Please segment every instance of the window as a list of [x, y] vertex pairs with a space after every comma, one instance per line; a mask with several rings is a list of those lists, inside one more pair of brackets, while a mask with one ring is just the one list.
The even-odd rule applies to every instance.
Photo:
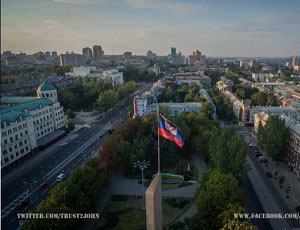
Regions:
[[28, 130], [25, 130], [25, 134], [26, 136], [28, 132], [26, 131]]
[[23, 146], [23, 142], [19, 142], [19, 145], [20, 147]]
[[14, 138], [10, 137], [10, 142], [13, 143], [13, 139]]
[[4, 142], [4, 144], [7, 144], [7, 139], [5, 139]]
[[26, 148], [26, 151], [28, 151], [28, 147], [26, 146], [25, 150]]
[[27, 140], [24, 140], [24, 143], [27, 144]]
[[8, 158], [4, 158], [4, 163], [7, 163], [9, 161]]
[[7, 154], [7, 150], [5, 150], [7, 149], [3, 150], [3, 155], [6, 155]]
[[18, 147], [18, 145], [15, 145], [14, 148], [17, 149]]
[[24, 149], [21, 149], [20, 152], [22, 155], [24, 153]]
[[18, 157], [19, 156], [19, 152], [17, 151], [16, 153], [16, 157]]
[[9, 150], [9, 152], [12, 152], [12, 147], [10, 147]]

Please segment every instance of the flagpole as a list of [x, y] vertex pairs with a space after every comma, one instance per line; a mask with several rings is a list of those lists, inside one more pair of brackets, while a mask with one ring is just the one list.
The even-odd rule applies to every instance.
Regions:
[[158, 175], [160, 175], [160, 142], [159, 127], [159, 107], [157, 104], [157, 117], [158, 131], [157, 129], [158, 133], [157, 133], [158, 135]]

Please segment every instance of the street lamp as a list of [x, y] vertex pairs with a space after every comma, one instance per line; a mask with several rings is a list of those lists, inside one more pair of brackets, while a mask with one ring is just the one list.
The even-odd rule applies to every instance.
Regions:
[[[24, 181], [23, 183], [25, 184], [29, 184], [31, 193], [33, 196], [32, 184], [36, 183], [39, 181], [27, 182]], [[27, 195], [28, 197], [28, 194]]]
[[147, 166], [150, 166], [150, 162], [148, 160], [146, 163], [144, 159], [143, 161], [139, 162], [141, 161], [136, 161], [138, 162], [134, 163], [134, 167], [137, 168], [137, 167], [141, 170], [142, 174], [142, 185], [143, 193], [142, 191], [143, 197], [143, 209], [145, 209], [145, 195], [144, 180], [144, 176], [143, 172], [145, 168], [146, 170]]

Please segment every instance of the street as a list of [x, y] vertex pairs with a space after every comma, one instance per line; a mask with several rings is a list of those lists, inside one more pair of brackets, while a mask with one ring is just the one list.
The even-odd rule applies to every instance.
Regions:
[[[119, 105], [105, 115], [103, 119], [92, 124], [91, 127], [84, 130], [74, 139], [63, 146], [58, 146], [50, 151], [47, 155], [35, 161], [16, 175], [13, 179], [5, 180], [5, 176], [2, 180], [1, 188], [2, 187], [1, 201], [2, 211], [2, 229], [16, 229], [19, 225], [16, 213], [25, 213], [33, 209], [39, 202], [47, 197], [49, 190], [55, 186], [56, 182], [56, 178], [60, 173], [64, 173], [67, 177], [73, 169], [81, 165], [97, 152], [108, 135], [107, 130], [111, 128], [116, 128], [120, 125], [122, 119], [127, 121], [128, 117], [127, 111], [128, 107], [132, 102], [132, 98], [128, 98], [123, 105]], [[30, 200], [30, 204], [16, 208], [17, 204], [25, 200]], [[39, 189], [40, 184], [45, 182], [49, 185], [43, 189]], [[144, 91], [150, 86], [146, 84], [142, 86], [142, 91]]]

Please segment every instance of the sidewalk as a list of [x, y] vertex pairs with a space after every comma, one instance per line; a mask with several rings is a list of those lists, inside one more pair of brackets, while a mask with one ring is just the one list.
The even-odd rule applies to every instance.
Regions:
[[[133, 195], [141, 196], [143, 193], [143, 186], [137, 182], [139, 180], [125, 178], [123, 177], [125, 170], [123, 169], [113, 174], [111, 180], [111, 184], [102, 192], [101, 197], [97, 204], [96, 213], [102, 213], [102, 212], [109, 201], [111, 196], [114, 194]], [[185, 197], [194, 198], [196, 190], [200, 186], [198, 181], [191, 185], [174, 189], [164, 190], [162, 192], [163, 197]], [[207, 170], [206, 164], [196, 155], [192, 155], [193, 160], [196, 165], [198, 173], [198, 180], [201, 178], [202, 174], [206, 172]], [[197, 211], [195, 203], [181, 216], [180, 220], [183, 220], [184, 218], [193, 216]], [[97, 220], [86, 220], [84, 224], [78, 228], [81, 230], [89, 230], [93, 228]]]
[[[297, 177], [289, 168], [284, 162], [279, 162], [278, 164], [271, 159], [271, 157], [268, 157], [268, 162], [267, 164], [259, 163], [261, 164], [264, 171], [265, 172], [271, 172], [273, 177], [274, 178], [270, 178], [270, 180], [276, 188], [279, 193], [282, 197], [292, 212], [295, 212], [295, 207], [299, 205], [300, 205], [300, 182]], [[251, 138], [248, 134], [245, 138], [246, 143], [247, 143], [251, 142], [256, 144], [257, 146], [257, 142], [255, 138], [251, 136]], [[280, 177], [283, 176], [284, 180], [282, 184], [282, 188], [280, 188], [279, 177]], [[286, 191], [288, 186], [292, 187], [291, 188], [290, 192], [288, 193], [289, 197], [288, 199]], [[265, 152], [260, 149], [263, 155], [268, 156]]]

